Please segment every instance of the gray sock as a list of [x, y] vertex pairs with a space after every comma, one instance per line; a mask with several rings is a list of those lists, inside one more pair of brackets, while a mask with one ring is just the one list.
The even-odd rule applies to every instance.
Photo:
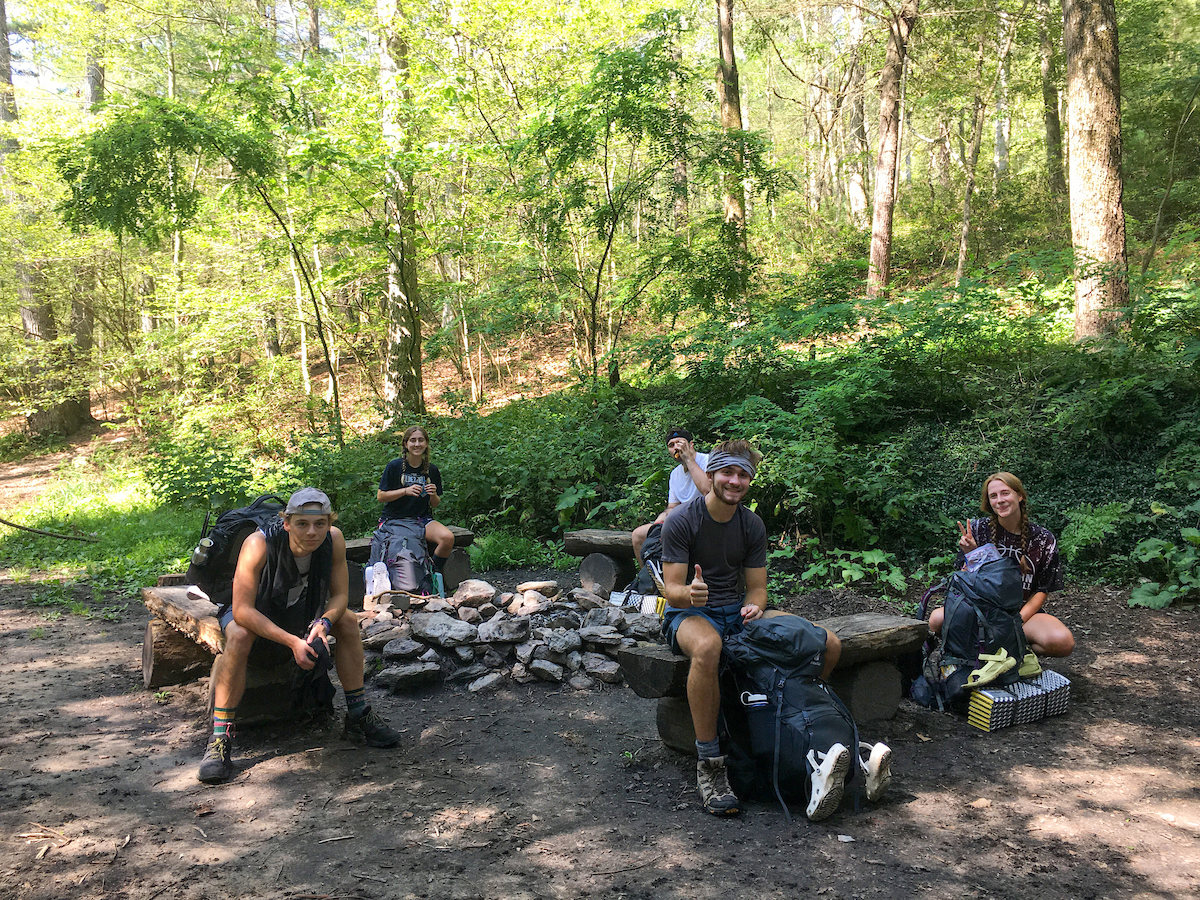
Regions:
[[720, 757], [721, 753], [718, 739], [713, 739], [715, 740], [704, 742], [697, 740], [695, 743], [699, 759], [708, 759]]

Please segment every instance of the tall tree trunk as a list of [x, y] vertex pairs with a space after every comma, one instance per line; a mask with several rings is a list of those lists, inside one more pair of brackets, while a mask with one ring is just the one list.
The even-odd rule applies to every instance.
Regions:
[[880, 78], [880, 148], [876, 166], [870, 259], [867, 286], [868, 298], [878, 298], [887, 287], [890, 276], [890, 258], [900, 133], [900, 95], [908, 38], [918, 18], [918, 0], [901, 0], [901, 4], [889, 19], [889, 35], [884, 64]]
[[976, 92], [973, 99], [973, 125], [967, 160], [965, 165], [966, 179], [964, 190], [963, 211], [960, 226], [959, 249], [955, 280], [957, 285], [961, 283], [964, 276], [968, 252], [973, 195], [975, 187], [977, 167], [982, 138], [986, 108], [982, 96], [984, 90], [983, 77], [985, 42], [983, 32], [981, 28], [979, 39], [976, 74]]
[[861, 59], [864, 31], [862, 8], [856, 3], [849, 5], [850, 58], [847, 76], [848, 86], [848, 171], [847, 190], [851, 223], [857, 228], [865, 228], [868, 223], [867, 209], [870, 202], [867, 189], [867, 181], [870, 162], [870, 151], [865, 124], [864, 69]]
[[745, 244], [746, 215], [744, 185], [744, 155], [742, 147], [742, 118], [739, 79], [734, 50], [733, 15], [733, 0], [716, 0], [719, 57], [716, 83], [722, 128], [729, 134], [734, 135], [734, 141], [723, 179], [725, 222], [734, 228], [739, 237], [739, 243]]
[[1069, 189], [1073, 248], [1075, 255], [1075, 339], [1098, 337], [1115, 329], [1117, 310], [1128, 302], [1126, 243], [1121, 163], [1120, 78], [1115, 0], [1064, 0], [1064, 42], [1067, 67], [1069, 154]]
[[1052, 195], [1058, 197], [1066, 196], [1067, 190], [1063, 168], [1063, 158], [1062, 139], [1057, 82], [1057, 68], [1055, 60], [1055, 45], [1051, 37], [1050, 26], [1050, 0], [1037, 0], [1037, 10], [1039, 25], [1044, 132], [1048, 186]]
[[1011, 118], [1009, 110], [1009, 65], [1012, 36], [1015, 25], [1010, 15], [1004, 10], [998, 10], [997, 38], [1000, 49], [995, 96], [996, 107], [994, 151], [993, 156], [993, 191], [998, 191], [1000, 182], [1008, 168], [1009, 158], [1009, 143], [1011, 131]]
[[399, 0], [377, 0], [377, 12], [380, 24], [380, 78], [382, 101], [382, 129], [388, 160], [385, 212], [389, 234], [388, 249], [386, 316], [388, 327], [384, 381], [384, 398], [392, 415], [397, 417], [403, 409], [420, 415], [425, 412], [422, 377], [422, 338], [416, 245], [416, 215], [413, 179], [405, 159], [411, 151], [410, 123], [404, 121], [404, 109], [410, 101], [408, 44], [400, 29], [402, 25]]
[[319, 55], [320, 49], [320, 9], [319, 0], [310, 0], [307, 4], [308, 24], [308, 31], [307, 52], [315, 56]]
[[677, 117], [675, 126], [672, 130], [673, 168], [672, 166], [673, 227], [676, 232], [681, 232], [687, 228], [689, 220], [689, 174], [686, 150], [683, 144], [683, 131], [681, 120], [684, 113], [682, 102], [679, 97], [680, 77], [678, 70], [682, 65], [683, 56], [680, 33], [677, 29], [671, 38], [671, 57], [677, 68], [672, 80], [670, 103], [671, 113]]

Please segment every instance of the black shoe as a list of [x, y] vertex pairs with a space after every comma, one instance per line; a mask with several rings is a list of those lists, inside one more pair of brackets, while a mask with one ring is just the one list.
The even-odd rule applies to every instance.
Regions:
[[226, 782], [233, 776], [234, 769], [231, 759], [231, 739], [227, 736], [214, 737], [210, 739], [198, 772], [198, 781], [209, 784], [218, 784]]
[[347, 715], [345, 722], [345, 728], [344, 735], [349, 738], [364, 742], [369, 746], [379, 748], [389, 748], [397, 746], [400, 742], [401, 738], [400, 734], [389, 727], [386, 721], [368, 706], [361, 715], [353, 717]]

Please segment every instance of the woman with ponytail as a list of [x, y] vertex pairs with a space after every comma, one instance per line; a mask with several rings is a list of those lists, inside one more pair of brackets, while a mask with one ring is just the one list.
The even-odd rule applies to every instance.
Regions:
[[[1063, 588], [1063, 572], [1055, 536], [1047, 529], [1028, 520], [1027, 495], [1020, 479], [1008, 472], [996, 472], [984, 480], [979, 508], [988, 516], [958, 523], [960, 534], [958, 548], [964, 555], [986, 543], [993, 543], [1001, 554], [1015, 559], [1021, 566], [1025, 601], [1021, 611], [1025, 635], [1033, 652], [1040, 656], [1065, 657], [1070, 655], [1075, 645], [1072, 633], [1059, 619], [1042, 611], [1049, 594]], [[935, 633], [941, 630], [943, 611], [939, 607], [930, 617], [930, 627]]]

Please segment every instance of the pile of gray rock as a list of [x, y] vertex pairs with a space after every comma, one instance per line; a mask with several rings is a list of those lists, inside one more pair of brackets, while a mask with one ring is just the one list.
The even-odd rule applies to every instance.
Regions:
[[620, 648], [661, 638], [661, 622], [657, 617], [612, 605], [604, 598], [578, 587], [562, 595], [556, 581], [521, 583], [513, 593], [500, 593], [484, 580], [472, 579], [462, 582], [452, 597], [428, 599], [421, 608], [403, 612], [370, 603], [360, 617], [368, 670], [375, 684], [401, 694], [439, 682], [465, 685], [470, 692], [493, 690], [505, 682], [565, 684], [580, 690], [623, 681], [616, 655]]

